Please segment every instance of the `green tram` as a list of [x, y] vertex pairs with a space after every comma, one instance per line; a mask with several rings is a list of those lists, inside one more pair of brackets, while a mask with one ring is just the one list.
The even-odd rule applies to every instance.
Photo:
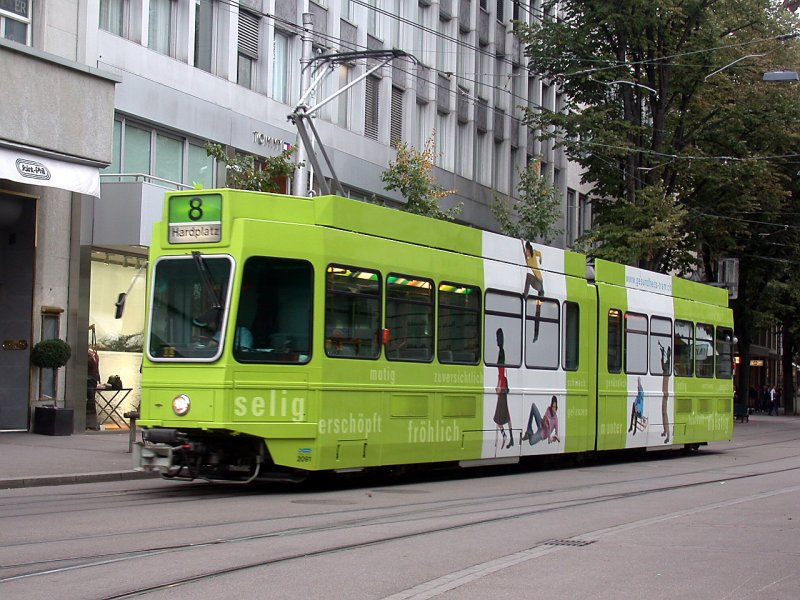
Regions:
[[149, 264], [147, 328], [142, 376], [141, 425], [146, 429], [135, 451], [135, 466], [170, 477], [244, 481], [301, 477], [313, 470], [349, 471], [399, 465], [446, 463], [467, 466], [515, 462], [530, 456], [625, 449], [689, 448], [732, 437], [733, 328], [726, 290], [600, 260], [589, 266], [583, 255], [336, 196], [304, 198], [223, 189], [167, 193], [163, 221], [155, 226]]

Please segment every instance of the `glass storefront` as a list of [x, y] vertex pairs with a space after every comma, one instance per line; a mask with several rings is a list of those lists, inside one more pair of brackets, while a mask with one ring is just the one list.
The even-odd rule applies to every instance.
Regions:
[[[140, 399], [140, 373], [145, 313], [146, 257], [118, 253], [94, 248], [91, 260], [91, 284], [89, 318], [89, 341], [98, 352], [101, 383], [106, 383], [109, 377], [116, 375], [120, 377], [125, 388], [131, 388], [124, 405], [120, 407], [120, 413], [137, 407]], [[120, 293], [127, 293], [122, 318], [115, 318], [116, 304]]]

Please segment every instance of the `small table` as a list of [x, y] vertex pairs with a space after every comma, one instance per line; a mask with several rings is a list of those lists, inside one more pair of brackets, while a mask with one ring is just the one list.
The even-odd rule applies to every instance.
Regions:
[[104, 424], [110, 421], [120, 428], [128, 429], [129, 426], [125, 418], [119, 411], [120, 407], [132, 390], [132, 388], [124, 388], [117, 390], [105, 388], [96, 390], [95, 400], [98, 408], [98, 425]]

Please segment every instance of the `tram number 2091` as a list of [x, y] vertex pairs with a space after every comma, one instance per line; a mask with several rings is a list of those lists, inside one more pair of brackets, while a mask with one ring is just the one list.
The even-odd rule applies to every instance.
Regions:
[[298, 448], [297, 461], [299, 463], [308, 463], [312, 462], [311, 452], [311, 448]]

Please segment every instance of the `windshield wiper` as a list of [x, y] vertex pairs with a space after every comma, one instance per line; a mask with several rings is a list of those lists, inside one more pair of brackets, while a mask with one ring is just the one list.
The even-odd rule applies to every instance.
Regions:
[[212, 308], [218, 311], [222, 309], [222, 301], [217, 290], [214, 285], [212, 278], [206, 263], [199, 251], [192, 251], [191, 253], [206, 293], [212, 303]]

